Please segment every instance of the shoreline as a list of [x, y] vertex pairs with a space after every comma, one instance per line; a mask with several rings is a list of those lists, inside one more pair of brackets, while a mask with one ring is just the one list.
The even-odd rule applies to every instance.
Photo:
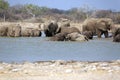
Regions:
[[54, 61], [39, 61], [31, 63], [32, 62], [17, 63], [3, 63], [5, 62], [0, 63], [0, 80], [81, 80], [79, 79], [84, 80], [120, 80], [120, 60], [108, 61], [70, 61], [56, 60], [58, 61], [52, 60]]
[[87, 63], [85, 62], [90, 63], [94, 63], [105, 62], [109, 62], [107, 63], [112, 62], [120, 61], [120, 59], [112, 60], [61, 60], [57, 59], [59, 60], [43, 60], [29, 61], [25, 60], [21, 61], [10, 61], [12, 62], [4, 61], [0, 61], [0, 65], [1, 63], [14, 64], [19, 64], [30, 63], [34, 63], [32, 64], [37, 63], [48, 63], [46, 62], [53, 63], [58, 62], [69, 63], [73, 63], [78, 62]]

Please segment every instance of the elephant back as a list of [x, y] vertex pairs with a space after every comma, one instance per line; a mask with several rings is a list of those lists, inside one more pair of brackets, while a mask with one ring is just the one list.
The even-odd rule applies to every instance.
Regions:
[[76, 27], [61, 27], [61, 31], [59, 32], [64, 33], [65, 33], [69, 34], [75, 32], [81, 33], [80, 32]]

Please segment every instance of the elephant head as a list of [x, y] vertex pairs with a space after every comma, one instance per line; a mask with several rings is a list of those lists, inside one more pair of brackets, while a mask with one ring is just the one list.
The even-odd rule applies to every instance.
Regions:
[[111, 26], [114, 26], [112, 19], [108, 18], [102, 18], [100, 19], [99, 19], [97, 23], [99, 24], [99, 23], [103, 26], [105, 26], [104, 30], [103, 28], [101, 29], [105, 31], [105, 30], [109, 30], [113, 27]]

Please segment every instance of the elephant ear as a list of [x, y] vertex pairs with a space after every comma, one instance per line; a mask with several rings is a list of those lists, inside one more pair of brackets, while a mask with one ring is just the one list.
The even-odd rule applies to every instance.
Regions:
[[107, 30], [110, 30], [113, 25], [113, 20], [109, 18], [104, 18], [100, 20], [102, 21], [100, 22], [105, 22]]
[[112, 28], [114, 25], [113, 21], [109, 21], [106, 25], [108, 30], [112, 29]]
[[99, 22], [97, 24], [97, 29], [102, 31], [106, 31], [107, 30], [106, 23], [103, 21]]

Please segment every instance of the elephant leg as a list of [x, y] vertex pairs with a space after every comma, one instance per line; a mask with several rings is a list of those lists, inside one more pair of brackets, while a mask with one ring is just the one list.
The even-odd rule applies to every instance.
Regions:
[[105, 38], [108, 38], [108, 31], [105, 31], [104, 34]]
[[51, 37], [53, 35], [47, 30], [45, 31], [44, 32], [46, 36], [47, 37]]
[[52, 36], [56, 35], [54, 34], [56, 33], [52, 32]]
[[97, 30], [97, 34], [98, 38], [101, 38], [101, 36], [103, 33], [99, 30]]

